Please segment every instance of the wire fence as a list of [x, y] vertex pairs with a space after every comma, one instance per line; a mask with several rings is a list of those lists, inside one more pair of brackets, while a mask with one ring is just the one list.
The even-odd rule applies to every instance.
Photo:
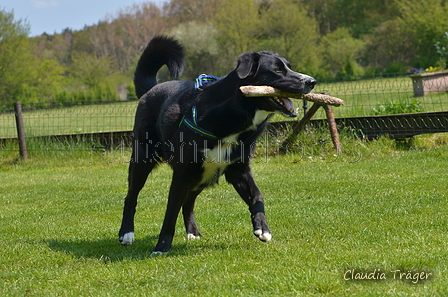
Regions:
[[[398, 77], [377, 77], [368, 79], [329, 81], [320, 81], [316, 87], [315, 92], [320, 93], [324, 92], [344, 100], [344, 106], [333, 109], [335, 117], [340, 119], [375, 116], [382, 116], [394, 114], [433, 113], [436, 117], [440, 112], [441, 122], [446, 121], [446, 114], [441, 112], [448, 112], [448, 80], [442, 75], [436, 76], [436, 80], [432, 81], [430, 76], [411, 76]], [[57, 136], [69, 134], [78, 139], [91, 137], [91, 133], [101, 132], [108, 141], [116, 144], [117, 140], [110, 137], [108, 132], [125, 131], [132, 130], [137, 101], [118, 102], [83, 105], [74, 105], [70, 107], [48, 108], [48, 103], [46, 106], [22, 104], [25, 132], [27, 137], [34, 137]], [[5, 139], [16, 138], [17, 134], [14, 112], [11, 105], [0, 105], [0, 140], [0, 150], [5, 148]], [[318, 111], [314, 118], [325, 118], [325, 111]], [[296, 106], [299, 110], [304, 108], [302, 101], [295, 101]], [[367, 130], [369, 126], [375, 127], [379, 125], [363, 122]], [[276, 116], [272, 121], [284, 121], [280, 116]], [[382, 120], [381, 125], [385, 125], [386, 121]], [[345, 122], [339, 120], [339, 124]], [[310, 107], [305, 106], [305, 110]]]
[[[131, 130], [133, 126], [134, 115], [136, 110], [137, 101], [131, 101], [129, 102], [116, 102], [86, 105], [76, 105], [71, 107], [55, 108], [43, 108], [38, 105], [22, 105], [23, 115], [25, 130], [27, 136], [35, 136], [101, 132], [120, 131]], [[3, 107], [6, 111], [2, 112], [0, 105], [0, 138], [17, 137], [14, 111], [11, 110], [12, 105]]]

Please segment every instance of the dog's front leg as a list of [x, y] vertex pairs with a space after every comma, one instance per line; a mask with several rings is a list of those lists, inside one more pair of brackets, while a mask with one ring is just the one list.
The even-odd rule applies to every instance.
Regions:
[[187, 197], [189, 190], [188, 184], [184, 180], [183, 176], [175, 171], [173, 177], [170, 189], [166, 212], [162, 228], [159, 237], [158, 242], [153, 252], [155, 254], [165, 253], [171, 250], [173, 237], [175, 232], [175, 227], [177, 219], [180, 209], [184, 202]]
[[225, 175], [227, 181], [233, 185], [236, 190], [249, 207], [253, 226], [253, 233], [262, 241], [266, 242], [270, 241], [272, 237], [267, 221], [264, 210], [264, 201], [261, 192], [255, 182], [249, 164], [241, 163], [229, 167], [226, 171]]

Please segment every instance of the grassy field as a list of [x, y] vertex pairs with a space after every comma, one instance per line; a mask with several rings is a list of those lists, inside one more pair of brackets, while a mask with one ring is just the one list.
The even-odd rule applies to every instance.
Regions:
[[[448, 136], [434, 135], [399, 144], [384, 138], [374, 142], [358, 142], [351, 146], [352, 154], [329, 159], [320, 155], [319, 150], [301, 155], [259, 157], [253, 161], [254, 174], [265, 197], [267, 214], [273, 234], [273, 242], [261, 243], [252, 234], [248, 209], [231, 187], [224, 182], [202, 193], [197, 202], [197, 219], [204, 237], [196, 241], [186, 241], [180, 219], [174, 241], [173, 251], [163, 256], [151, 257], [150, 253], [156, 243], [164, 212], [171, 172], [165, 165], [153, 173], [140, 197], [136, 220], [136, 242], [130, 247], [120, 247], [117, 237], [126, 185], [128, 152], [103, 153], [76, 151], [71, 153], [54, 151], [53, 155], [31, 152], [30, 161], [22, 163], [9, 154], [0, 159], [0, 198], [2, 202], [0, 213], [1, 250], [0, 263], [0, 291], [3, 296], [448, 296], [448, 289], [447, 198]], [[363, 274], [386, 280], [356, 280]]]
[[[381, 106], [398, 104], [401, 106], [418, 105], [421, 110], [412, 109], [408, 112], [423, 111], [427, 112], [434, 111], [448, 111], [448, 93], [434, 93], [418, 98], [413, 97], [412, 82], [409, 77], [402, 78], [382, 78], [333, 83], [321, 83], [317, 85], [315, 92], [327, 92], [332, 95], [344, 99], [345, 106], [333, 109], [335, 116], [340, 117], [374, 115], [376, 110], [381, 110]], [[27, 135], [31, 136], [91, 132], [131, 130], [133, 126], [133, 120], [137, 102], [130, 102], [84, 106], [79, 106], [45, 110], [36, 110], [24, 113], [24, 121]], [[17, 135], [13, 113], [1, 113], [0, 107], [0, 137], [13, 137]], [[302, 114], [302, 101], [295, 101], [296, 107], [300, 109], [299, 118]], [[324, 110], [316, 113], [315, 118], [325, 118]], [[282, 121], [286, 118], [276, 115], [273, 121]]]

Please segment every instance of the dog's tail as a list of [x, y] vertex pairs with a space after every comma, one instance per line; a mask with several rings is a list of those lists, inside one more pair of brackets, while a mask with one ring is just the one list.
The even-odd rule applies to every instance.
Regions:
[[139, 99], [142, 96], [158, 83], [156, 77], [158, 71], [163, 65], [167, 65], [172, 79], [176, 80], [182, 75], [184, 64], [184, 51], [179, 42], [172, 38], [164, 36], [155, 36], [149, 43], [143, 52], [138, 62], [134, 75], [134, 83], [136, 94]]

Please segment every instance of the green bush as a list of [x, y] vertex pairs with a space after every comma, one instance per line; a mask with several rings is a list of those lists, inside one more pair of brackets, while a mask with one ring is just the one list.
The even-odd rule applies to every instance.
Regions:
[[80, 105], [89, 104], [97, 102], [102, 102], [119, 101], [120, 99], [117, 91], [112, 87], [108, 85], [100, 85], [93, 88], [86, 89], [68, 90], [64, 90], [56, 94], [53, 98], [52, 106], [55, 107], [59, 106], [76, 105]]
[[423, 112], [423, 109], [418, 101], [414, 99], [415, 100], [413, 100], [409, 102], [403, 100], [399, 101], [389, 101], [383, 104], [377, 104], [373, 109], [373, 114], [376, 115], [386, 115], [397, 114], [410, 113]]
[[402, 73], [407, 72], [408, 69], [407, 66], [400, 62], [399, 62], [391, 61], [393, 62], [389, 62], [386, 69], [386, 73]]
[[128, 92], [128, 100], [136, 100], [138, 99], [136, 94], [135, 91], [134, 84], [132, 83], [128, 83], [127, 85], [126, 83], [126, 88]]

